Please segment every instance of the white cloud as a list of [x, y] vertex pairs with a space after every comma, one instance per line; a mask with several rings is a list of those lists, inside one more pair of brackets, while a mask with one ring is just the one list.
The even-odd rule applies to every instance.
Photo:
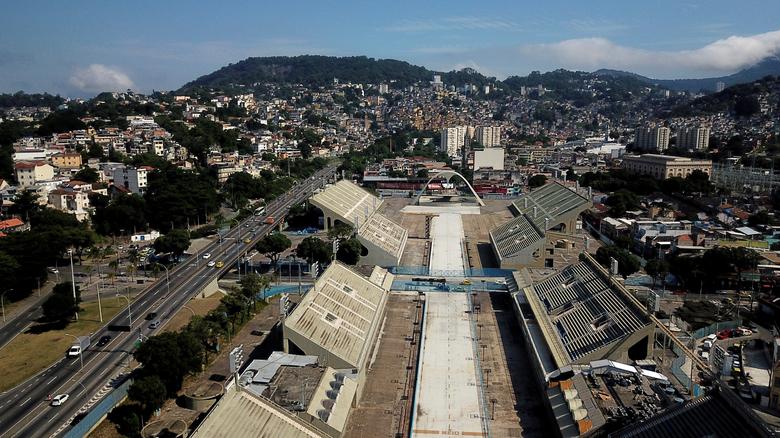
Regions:
[[589, 38], [573, 39], [547, 44], [524, 45], [517, 49], [518, 53], [528, 61], [567, 68], [588, 70], [602, 68], [614, 68], [646, 73], [666, 74], [684, 71], [692, 73], [721, 73], [732, 72], [752, 65], [766, 58], [780, 53], [780, 30], [751, 36], [733, 36], [715, 41], [697, 49], [673, 51], [657, 51], [619, 45], [605, 38]]
[[99, 64], [92, 64], [85, 68], [79, 68], [73, 73], [69, 79], [69, 83], [81, 91], [90, 92], [119, 91], [123, 91], [129, 88], [133, 88], [134, 84], [128, 75], [117, 68]]

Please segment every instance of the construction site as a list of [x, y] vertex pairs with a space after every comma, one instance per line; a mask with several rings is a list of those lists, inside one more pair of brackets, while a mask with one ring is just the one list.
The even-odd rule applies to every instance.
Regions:
[[[582, 230], [578, 215], [592, 205], [587, 190], [554, 181], [517, 199], [483, 200], [464, 189], [459, 195], [381, 198], [348, 181], [340, 181], [315, 194], [309, 202], [322, 210], [325, 229], [342, 222], [352, 226], [365, 251], [359, 267], [333, 262], [296, 303], [281, 311], [277, 329], [281, 335], [271, 354], [246, 361], [226, 383], [223, 396], [206, 411], [194, 432], [195, 436], [364, 437], [443, 437], [598, 436], [675, 436], [661, 434], [654, 420], [675, 410], [678, 431], [695, 426], [699, 432], [734, 424], [756, 436], [770, 436], [753, 414], [708, 377], [708, 366], [650, 313], [617, 276], [592, 258], [600, 243]], [[682, 382], [669, 368], [674, 361], [688, 364], [690, 379]], [[702, 412], [721, 412], [720, 421], [701, 425]], [[668, 354], [674, 357], [667, 362], [653, 360]]]

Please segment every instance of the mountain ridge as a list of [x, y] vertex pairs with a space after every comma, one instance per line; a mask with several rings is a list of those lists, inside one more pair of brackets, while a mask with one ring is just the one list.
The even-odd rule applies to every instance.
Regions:
[[636, 73], [625, 71], [609, 69], [599, 69], [592, 73], [600, 76], [623, 77], [633, 77], [649, 84], [654, 84], [675, 91], [685, 91], [694, 92], [707, 91], [712, 92], [717, 91], [717, 82], [723, 82], [726, 87], [755, 81], [761, 79], [766, 76], [773, 76], [780, 75], [780, 58], [776, 56], [766, 58], [758, 63], [730, 75], [715, 77], [704, 78], [670, 79], [654, 79]]
[[[265, 82], [280, 83], [299, 83], [311, 86], [323, 86], [332, 82], [334, 78], [355, 83], [394, 83], [399, 87], [432, 80], [434, 74], [441, 75], [443, 83], [458, 86], [469, 84], [480, 86], [495, 83], [507, 85], [524, 81], [540, 73], [534, 72], [525, 76], [511, 75], [502, 81], [486, 76], [471, 68], [445, 72], [433, 70], [404, 61], [360, 56], [337, 57], [320, 55], [301, 55], [297, 56], [252, 57], [222, 67], [211, 73], [199, 77], [183, 85], [179, 91], [184, 92], [201, 87], [213, 88], [234, 85], [248, 85]], [[600, 69], [593, 72], [583, 72], [560, 69], [544, 73], [546, 75], [564, 71], [573, 73], [620, 78], [632, 78], [649, 85], [654, 85], [674, 91], [711, 92], [716, 91], [717, 82], [723, 82], [726, 87], [754, 81], [769, 75], [780, 75], [780, 58], [773, 56], [731, 75], [696, 79], [655, 79], [631, 72], [607, 69]]]

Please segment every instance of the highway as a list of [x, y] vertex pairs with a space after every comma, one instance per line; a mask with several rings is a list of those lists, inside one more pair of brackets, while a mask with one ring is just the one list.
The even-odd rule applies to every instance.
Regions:
[[[265, 216], [251, 216], [200, 251], [211, 253], [211, 260], [222, 261], [226, 264], [221, 268], [209, 267], [199, 254], [183, 261], [170, 271], [170, 295], [164, 276], [139, 294], [129, 307], [129, 312], [132, 317], [131, 331], [109, 331], [107, 327], [128, 321], [127, 309], [122, 311], [92, 337], [93, 344], [103, 335], [111, 335], [112, 339], [106, 346], [98, 348], [93, 345], [83, 353], [83, 369], [78, 357], [72, 358], [65, 356], [47, 369], [14, 388], [0, 395], [0, 437], [41, 437], [55, 435], [66, 431], [71, 420], [84, 405], [114, 377], [130, 371], [126, 367], [136, 343], [140, 337], [148, 337], [161, 330], [169, 318], [205, 286], [234, 267], [240, 255], [277, 226], [262, 223], [266, 216], [273, 216], [277, 222], [286, 215], [291, 207], [305, 200], [317, 189], [323, 187], [334, 174], [336, 166], [332, 165], [296, 185], [289, 191], [267, 205]], [[46, 396], [66, 393], [71, 396], [61, 407], [50, 407]], [[154, 309], [164, 325], [151, 331], [145, 316]], [[252, 240], [249, 245], [242, 242], [247, 238]]]

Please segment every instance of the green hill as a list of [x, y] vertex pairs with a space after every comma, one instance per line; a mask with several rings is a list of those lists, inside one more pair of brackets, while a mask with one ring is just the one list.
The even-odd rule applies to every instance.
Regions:
[[[420, 82], [430, 81], [436, 72], [402, 61], [387, 59], [376, 59], [363, 56], [345, 57], [336, 57], [313, 55], [298, 56], [252, 57], [226, 66], [212, 73], [200, 77], [184, 85], [181, 90], [185, 91], [200, 87], [215, 88], [236, 85], [250, 85], [256, 83], [298, 83], [310, 86], [320, 86], [329, 84], [336, 78], [343, 82], [374, 84], [393, 81], [399, 86], [405, 86]], [[457, 72], [442, 73], [442, 79], [449, 84], [460, 85], [467, 83], [478, 85], [494, 80], [468, 68]]]

